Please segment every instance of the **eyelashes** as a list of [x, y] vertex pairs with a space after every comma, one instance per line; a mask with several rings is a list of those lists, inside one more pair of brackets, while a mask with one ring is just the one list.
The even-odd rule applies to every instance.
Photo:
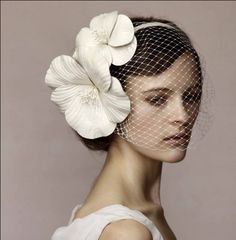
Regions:
[[157, 96], [149, 98], [146, 100], [152, 105], [157, 106], [161, 106], [165, 104], [167, 102], [168, 98], [167, 96]]
[[184, 103], [191, 104], [199, 103], [201, 100], [202, 94], [202, 90], [201, 88], [197, 88], [197, 89], [194, 90], [196, 91], [185, 92], [183, 95], [182, 99]]
[[199, 103], [201, 99], [201, 94], [199, 93], [194, 93], [192, 94], [188, 94], [184, 95], [182, 99], [183, 99], [183, 102], [190, 104]]

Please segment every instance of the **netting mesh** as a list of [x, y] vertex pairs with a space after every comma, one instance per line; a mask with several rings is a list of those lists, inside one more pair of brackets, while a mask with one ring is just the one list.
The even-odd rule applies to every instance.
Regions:
[[129, 62], [121, 66], [116, 66], [112, 65], [110, 68], [111, 75], [117, 78], [121, 82], [123, 87], [131, 102], [131, 110], [124, 122], [118, 123], [114, 133], [134, 144], [152, 150], [166, 150], [176, 148], [184, 151], [187, 147], [194, 146], [202, 139], [209, 127], [212, 121], [212, 114], [209, 108], [209, 103], [213, 96], [213, 87], [208, 78], [206, 82], [206, 75], [199, 55], [193, 47], [188, 37], [177, 28], [166, 24], [159, 23], [159, 26], [152, 26], [153, 23], [134, 22], [135, 30], [135, 35], [137, 39], [137, 48], [135, 54]]

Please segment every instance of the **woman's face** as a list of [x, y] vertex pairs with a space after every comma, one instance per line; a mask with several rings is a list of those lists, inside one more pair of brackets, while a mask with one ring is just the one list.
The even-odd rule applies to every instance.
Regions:
[[[131, 101], [131, 113], [123, 124], [127, 131], [128, 136], [127, 140], [136, 150], [142, 154], [152, 158], [167, 162], [174, 162], [182, 160], [185, 156], [187, 147], [189, 142], [193, 126], [199, 111], [201, 96], [201, 86], [198, 71], [194, 62], [190, 55], [183, 54], [178, 58], [170, 68], [161, 74], [156, 76], [134, 76], [128, 79], [128, 85], [126, 92]], [[184, 132], [185, 136], [174, 139], [165, 139], [179, 134]]]

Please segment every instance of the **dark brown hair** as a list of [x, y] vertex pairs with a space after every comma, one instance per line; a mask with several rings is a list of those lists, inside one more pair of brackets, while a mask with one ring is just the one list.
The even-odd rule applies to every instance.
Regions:
[[[134, 26], [135, 27], [141, 24], [149, 22], [159, 22], [167, 24], [175, 28], [171, 28], [165, 29], [165, 34], [161, 34], [160, 27], [156, 28], [150, 27], [138, 30], [135, 35], [137, 39], [137, 48], [135, 54], [130, 61], [126, 64], [119, 66], [111, 65], [110, 68], [111, 76], [118, 78], [122, 85], [125, 91], [125, 80], [128, 76], [130, 71], [135, 70], [135, 72], [144, 76], [148, 75], [152, 75], [159, 74], [163, 72], [181, 55], [185, 52], [190, 52], [194, 56], [198, 72], [200, 74], [199, 79], [202, 80], [202, 73], [200, 61], [198, 54], [194, 48], [190, 39], [185, 32], [178, 27], [175, 23], [169, 20], [157, 18], [150, 16], [152, 17], [130, 17], [131, 20]], [[109, 147], [113, 140], [115, 136], [114, 131], [111, 135], [94, 139], [87, 139], [81, 136], [75, 131], [74, 132], [88, 149], [98, 151], [108, 151]], [[141, 37], [150, 35], [151, 32], [153, 38], [155, 38], [155, 48], [150, 48], [150, 43], [147, 42], [146, 38]], [[165, 43], [167, 47], [168, 41], [165, 41], [167, 36], [171, 41], [175, 43], [174, 47], [172, 49], [164, 48]], [[144, 59], [148, 59], [149, 63], [145, 65]], [[142, 64], [144, 64], [146, 68], [142, 68]], [[164, 57], [168, 54], [168, 58]], [[151, 60], [153, 63], [149, 64]], [[162, 45], [160, 50], [159, 46]], [[171, 54], [171, 58], [169, 57]]]

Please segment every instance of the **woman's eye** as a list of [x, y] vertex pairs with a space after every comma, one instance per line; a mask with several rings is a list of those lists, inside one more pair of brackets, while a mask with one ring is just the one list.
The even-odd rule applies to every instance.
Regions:
[[186, 103], [191, 104], [198, 103], [201, 99], [201, 93], [199, 92], [197, 93], [192, 93], [194, 94], [188, 93], [190, 94], [185, 94], [183, 97], [183, 101]]
[[166, 103], [167, 99], [167, 97], [165, 96], [155, 96], [157, 97], [153, 97], [149, 99], [148, 98], [148, 102], [152, 105], [156, 106], [160, 106]]

